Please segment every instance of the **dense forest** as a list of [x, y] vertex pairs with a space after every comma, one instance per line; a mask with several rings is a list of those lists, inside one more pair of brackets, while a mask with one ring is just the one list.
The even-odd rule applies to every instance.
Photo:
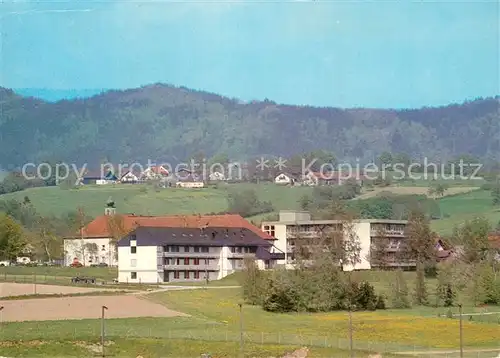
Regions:
[[282, 105], [268, 100], [246, 103], [214, 94], [161, 84], [156, 84], [136, 89], [121, 91], [110, 91], [85, 99], [64, 100], [54, 103], [15, 94], [12, 90], [0, 88], [0, 166], [6, 168], [28, 162], [61, 161], [77, 163], [95, 163], [105, 159], [118, 162], [145, 162], [149, 159], [161, 161], [182, 161], [197, 152], [202, 152], [209, 156], [224, 152], [236, 160], [263, 155], [288, 156], [318, 149], [330, 150], [341, 160], [363, 159], [370, 160], [383, 152], [406, 153], [416, 159], [424, 156], [445, 161], [460, 154], [467, 153], [485, 160], [499, 161], [500, 155], [500, 128], [499, 97], [476, 100], [444, 107], [403, 110], [321, 108], [304, 106]]

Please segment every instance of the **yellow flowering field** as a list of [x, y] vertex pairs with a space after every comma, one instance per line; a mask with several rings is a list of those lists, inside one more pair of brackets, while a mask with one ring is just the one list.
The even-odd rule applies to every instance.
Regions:
[[[353, 312], [353, 318], [354, 336], [356, 341], [369, 342], [393, 343], [410, 346], [419, 346], [439, 348], [456, 348], [459, 344], [459, 321], [455, 319], [432, 317], [422, 317], [407, 311], [400, 313], [396, 310], [374, 312]], [[311, 337], [337, 337], [341, 339], [348, 339], [348, 316], [347, 312], [321, 313], [317, 314], [305, 313], [276, 314], [263, 311], [260, 307], [244, 305], [243, 316], [245, 331], [266, 334], [276, 334], [276, 333], [301, 335]], [[242, 302], [240, 289], [218, 289], [175, 291], [155, 294], [151, 295], [151, 299], [165, 304], [169, 307], [192, 315], [197, 318], [203, 318], [212, 322], [219, 322], [226, 326], [220, 328], [237, 332], [239, 328], [240, 317], [238, 303]], [[500, 342], [500, 325], [496, 323], [477, 323], [464, 320], [463, 327], [465, 347], [497, 347]]]

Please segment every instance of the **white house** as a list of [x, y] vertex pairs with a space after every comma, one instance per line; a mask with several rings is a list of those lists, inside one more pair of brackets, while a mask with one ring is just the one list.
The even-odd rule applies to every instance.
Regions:
[[140, 226], [118, 242], [118, 281], [125, 283], [149, 283], [189, 281], [218, 280], [243, 268], [243, 260], [246, 255], [254, 257], [260, 269], [272, 268], [282, 255], [271, 253], [272, 241], [262, 239], [260, 235], [248, 228], [222, 227], [204, 227], [200, 228], [180, 227], [152, 227]]
[[298, 211], [280, 211], [279, 216], [279, 221], [269, 222], [262, 222], [262, 230], [277, 239], [274, 244], [276, 248], [285, 253], [284, 259], [277, 262], [284, 265], [288, 268], [294, 268], [294, 252], [296, 241], [318, 238], [333, 232], [341, 233], [345, 238], [358, 241], [360, 248], [360, 261], [354, 265], [343, 265], [343, 270], [346, 271], [371, 269], [372, 265], [369, 258], [372, 246], [376, 240], [383, 236], [389, 238], [389, 246], [387, 250], [389, 265], [395, 267], [413, 266], [415, 264], [410, 263], [398, 262], [395, 254], [400, 245], [401, 241], [405, 239], [405, 228], [408, 222], [404, 220], [356, 220], [351, 222], [347, 222], [338, 220], [312, 220], [311, 216], [308, 212]]
[[274, 180], [275, 184], [284, 185], [288, 185], [293, 184], [293, 180], [289, 175], [282, 173], [281, 173], [277, 176], [276, 176]]
[[199, 182], [193, 181], [195, 182], [187, 181], [180, 181], [176, 183], [176, 186], [182, 188], [202, 188], [204, 187], [204, 183], [200, 181]]
[[132, 172], [131, 171], [127, 171], [121, 176], [120, 181], [122, 183], [135, 183], [139, 181], [139, 177]]

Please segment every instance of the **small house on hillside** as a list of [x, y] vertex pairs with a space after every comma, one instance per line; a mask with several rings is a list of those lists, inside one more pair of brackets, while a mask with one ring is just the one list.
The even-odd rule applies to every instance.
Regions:
[[226, 178], [224, 174], [216, 171], [209, 175], [209, 180], [212, 181], [222, 181], [226, 180]]
[[140, 179], [143, 180], [148, 180], [161, 179], [165, 178], [169, 176], [169, 172], [167, 169], [162, 166], [151, 166], [147, 168], [140, 174]]
[[135, 173], [132, 171], [127, 171], [121, 176], [120, 181], [122, 183], [126, 183], [128, 184], [135, 183], [139, 182], [139, 178], [140, 174]]
[[88, 171], [83, 177], [81, 181], [81, 184], [93, 184], [98, 185], [113, 184], [117, 182], [118, 180], [117, 176], [110, 170], [105, 171], [101, 172], [95, 171]]
[[275, 177], [274, 182], [275, 184], [282, 185], [293, 185], [295, 181], [291, 175], [283, 173], [280, 173], [279, 175]]

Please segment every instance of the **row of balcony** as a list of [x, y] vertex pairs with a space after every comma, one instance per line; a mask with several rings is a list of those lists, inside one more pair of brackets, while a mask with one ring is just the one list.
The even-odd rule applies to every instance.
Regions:
[[[158, 257], [175, 258], [211, 258], [216, 259], [220, 258], [220, 253], [211, 252], [205, 253], [207, 252], [158, 252]], [[246, 256], [251, 255], [255, 255], [248, 253], [231, 253], [231, 252], [227, 254], [227, 258], [239, 258], [243, 259]]]
[[197, 265], [192, 264], [186, 265], [182, 265], [167, 264], [163, 265], [157, 265], [158, 271], [170, 270], [171, 271], [219, 271], [219, 265], [217, 264], [211, 264], [207, 265], [203, 264]]

